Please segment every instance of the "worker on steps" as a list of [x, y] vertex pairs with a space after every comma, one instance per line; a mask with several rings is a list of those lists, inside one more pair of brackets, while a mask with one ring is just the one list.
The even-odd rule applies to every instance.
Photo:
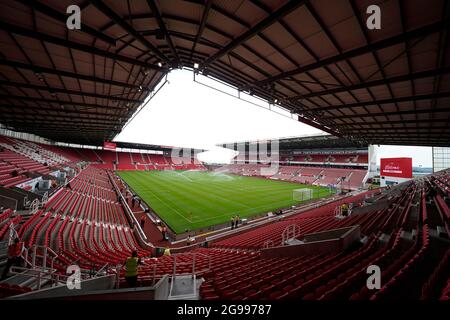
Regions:
[[125, 265], [125, 278], [127, 282], [129, 287], [136, 287], [137, 282], [138, 278], [138, 266], [144, 264], [138, 256], [136, 250], [132, 251], [131, 257], [127, 258], [124, 265]]

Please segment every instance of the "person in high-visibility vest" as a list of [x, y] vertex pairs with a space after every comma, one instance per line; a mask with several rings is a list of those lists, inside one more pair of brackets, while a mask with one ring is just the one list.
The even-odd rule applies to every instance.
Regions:
[[343, 216], [347, 216], [348, 214], [348, 205], [345, 203], [341, 205], [341, 212]]
[[137, 251], [133, 250], [131, 257], [127, 258], [124, 265], [125, 265], [125, 278], [130, 288], [131, 287], [136, 287], [138, 276], [138, 266], [144, 264], [138, 256]]
[[237, 215], [235, 217], [235, 228], [237, 228], [240, 222], [241, 222], [240, 217], [241, 216]]
[[6, 278], [8, 274], [11, 267], [11, 266], [16, 265], [20, 265], [20, 264], [22, 260], [21, 256], [23, 251], [25, 250], [24, 243], [20, 241], [20, 239], [19, 238], [15, 238], [13, 243], [8, 247], [8, 258], [0, 280], [2, 280]]

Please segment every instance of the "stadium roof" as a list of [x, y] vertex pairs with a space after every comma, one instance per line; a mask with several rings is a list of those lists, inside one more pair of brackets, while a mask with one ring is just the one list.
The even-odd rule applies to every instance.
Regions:
[[169, 152], [173, 150], [180, 151], [184, 149], [185, 149], [186, 152], [190, 151], [195, 153], [199, 153], [205, 151], [204, 149], [192, 148], [184, 148], [173, 146], [155, 145], [151, 144], [147, 144], [135, 143], [125, 142], [115, 141], [116, 147], [121, 148], [135, 149], [144, 150], [165, 151]]
[[[366, 143], [355, 141], [348, 139], [327, 134], [325, 135], [312, 135], [297, 137], [287, 137], [276, 139], [278, 143], [278, 147], [280, 151], [284, 151], [296, 149], [366, 149], [367, 151], [368, 146]], [[234, 150], [240, 150], [240, 145], [250, 146], [251, 145], [266, 142], [270, 144], [271, 140], [262, 140], [258, 141], [243, 141], [221, 144], [217, 145], [225, 148], [228, 147]]]
[[[198, 72], [224, 81], [241, 89], [280, 105], [299, 115], [299, 120], [337, 136], [352, 137], [365, 143], [450, 146], [450, 71], [448, 31], [450, 23], [448, 0], [398, 0], [376, 1], [369, 0], [247, 1], [173, 0], [169, 1], [33, 0], [0, 0], [0, 89], [1, 122], [17, 130], [33, 133], [56, 141], [96, 144], [113, 139], [167, 72], [174, 68], [198, 66]], [[66, 26], [66, 7], [76, 3], [81, 9], [82, 30], [68, 30]], [[373, 4], [381, 6], [381, 30], [366, 29], [367, 7]]]

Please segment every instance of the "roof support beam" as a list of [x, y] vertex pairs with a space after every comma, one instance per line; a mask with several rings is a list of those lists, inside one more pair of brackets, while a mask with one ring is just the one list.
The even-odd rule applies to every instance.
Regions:
[[190, 60], [191, 60], [197, 44], [201, 38], [202, 35], [205, 27], [206, 26], [206, 22], [208, 18], [209, 12], [212, 4], [212, 0], [206, 0], [200, 24], [194, 41], [191, 50]]
[[392, 116], [412, 114], [424, 114], [444, 112], [449, 112], [450, 114], [450, 107], [444, 107], [446, 108], [426, 109], [419, 109], [413, 110], [415, 109], [400, 111], [386, 112], [382, 112], [363, 114], [357, 114], [338, 116], [334, 116], [320, 117], [320, 119], [338, 120], [345, 119], [375, 117], [379, 116], [381, 117], [388, 116]]
[[152, 52], [160, 59], [165, 62], [171, 64], [170, 60], [155, 46], [152, 44], [145, 38], [140, 34], [107, 5], [100, 0], [89, 0], [89, 2], [97, 8], [101, 12], [106, 16], [112, 20], [121, 27]]
[[38, 32], [18, 26], [10, 24], [4, 21], [0, 21], [0, 29], [16, 34], [19, 34], [28, 37], [69, 48], [89, 53], [119, 61], [125, 62], [134, 65], [138, 65], [150, 69], [166, 72], [168, 70], [165, 68], [142, 61], [126, 56], [120, 55], [91, 46], [82, 44], [68, 40], [56, 37], [46, 34]]
[[62, 93], [72, 95], [76, 95], [101, 99], [111, 100], [114, 101], [114, 100], [132, 103], [136, 104], [140, 104], [144, 102], [144, 100], [129, 99], [117, 96], [113, 96], [84, 92], [74, 90], [70, 90], [52, 87], [33, 85], [33, 84], [14, 82], [12, 81], [0, 80], [0, 85], [5, 86], [9, 86], [19, 88], [27, 88], [31, 89], [47, 91], [51, 93]]
[[315, 122], [305, 117], [299, 116], [298, 119], [298, 121], [306, 124], [311, 126], [335, 136], [342, 137], [342, 135], [331, 128], [325, 127], [325, 126]]
[[[376, 139], [371, 139], [369, 140], [371, 144], [376, 144], [381, 145], [379, 144], [388, 145], [411, 145], [411, 140], [407, 138], [400, 138], [398, 139], [393, 137], [391, 138], [383, 137], [383, 140]], [[435, 137], [428, 137], [424, 138], [416, 138], [416, 140], [415, 145], [422, 146], [448, 146], [448, 144], [445, 139], [438, 139]]]
[[[437, 119], [415, 120], [417, 119], [409, 120], [392, 120], [386, 121], [360, 122], [356, 122], [341, 124], [335, 124], [333, 125], [339, 127], [346, 126], [350, 126], [361, 125], [359, 126], [368, 125], [386, 125], [397, 124], [420, 123], [428, 124], [430, 123], [445, 122], [445, 123], [449, 122], [449, 119], [445, 118], [440, 118], [442, 119]], [[370, 128], [365, 128], [362, 130], [368, 130], [372, 128]], [[417, 129], [417, 127], [411, 127], [411, 129]], [[394, 128], [397, 129], [402, 129], [402, 127], [397, 127], [399, 128]], [[389, 129], [387, 128], [382, 128], [385, 129]]]
[[[46, 119], [51, 118], [69, 119], [73, 122], [76, 122], [78, 119], [83, 120], [88, 120], [88, 123], [92, 123], [89, 120], [98, 120], [101, 122], [95, 121], [95, 123], [113, 123], [117, 125], [118, 121], [111, 119], [106, 118], [105, 116], [114, 116], [114, 115], [102, 113], [82, 112], [75, 110], [74, 111], [68, 110], [60, 110], [48, 108], [31, 107], [31, 108], [22, 106], [6, 105], [0, 104], [0, 109], [3, 115], [19, 115], [23, 114], [27, 115], [31, 115], [34, 117], [45, 117]], [[58, 114], [42, 113], [38, 113], [38, 111], [53, 112], [58, 112]], [[18, 109], [17, 111], [13, 111], [12, 109]]]
[[[327, 106], [318, 108], [308, 109], [311, 111], [328, 111], [359, 107], [366, 106], [375, 106], [385, 104], [390, 104], [404, 102], [424, 100], [429, 100], [442, 98], [446, 98], [450, 97], [450, 92], [440, 92], [442, 93], [432, 94], [420, 95], [401, 97], [389, 99], [385, 99], [372, 101], [367, 101], [352, 103], [341, 105]], [[351, 117], [358, 117], [358, 115], [351, 115]], [[342, 117], [338, 116], [336, 117], [331, 117], [334, 119]], [[347, 116], [341, 116], [344, 118]]]
[[[134, 85], [128, 83], [112, 80], [85, 75], [80, 74], [66, 71], [53, 69], [45, 67], [27, 64], [19, 62], [4, 59], [0, 59], [0, 65], [8, 66], [18, 68], [29, 70], [40, 73], [45, 73], [58, 75], [66, 77], [74, 78], [89, 81], [103, 83], [116, 86], [129, 88], [132, 89], [141, 90], [140, 86]], [[142, 91], [149, 91], [149, 88], [142, 88]]]
[[[67, 19], [67, 15], [58, 11], [53, 8], [46, 5], [36, 0], [17, 0], [24, 5], [31, 7], [32, 9], [40, 12], [64, 24], [65, 26]], [[116, 40], [102, 32], [99, 31], [83, 23], [82, 22], [81, 32], [84, 32], [113, 46], [116, 46]]]
[[[412, 136], [419, 134], [427, 134], [429, 133], [428, 129], [430, 128], [426, 127], [420, 127], [418, 128], [414, 126], [415, 127], [406, 127], [384, 128], [366, 128], [363, 130], [369, 134], [374, 133], [378, 134], [377, 131], [386, 132], [397, 133], [402, 134], [402, 133], [411, 135]], [[434, 132], [437, 133], [443, 134], [443, 130], [449, 130], [450, 128], [449, 126], [445, 125], [446, 126], [440, 125], [441, 126], [434, 125], [431, 129], [435, 130], [439, 130], [439, 132]], [[360, 131], [356, 131], [349, 129], [347, 130], [341, 130], [346, 134], [354, 135], [358, 133]]]
[[60, 105], [68, 105], [78, 107], [82, 107], [86, 109], [94, 109], [101, 108], [108, 109], [116, 111], [126, 111], [126, 107], [109, 106], [94, 104], [80, 102], [68, 101], [56, 100], [36, 97], [22, 96], [6, 95], [0, 94], [0, 100], [5, 99], [14, 99], [26, 101], [32, 101], [50, 103], [54, 103]]
[[101, 125], [94, 123], [75, 122], [68, 120], [67, 121], [61, 120], [56, 121], [49, 125], [47, 119], [38, 119], [32, 116], [28, 118], [21, 114], [20, 119], [13, 117], [7, 119], [6, 117], [1, 120], [2, 123], [12, 123], [13, 125], [22, 123], [32, 127], [37, 125], [41, 126], [44, 125], [54, 130], [56, 128], [66, 130], [68, 126], [75, 127], [98, 129], [99, 132], [104, 129], [109, 130], [113, 128], [116, 124], [105, 125]]
[[258, 23], [253, 27], [236, 38], [230, 42], [220, 50], [211, 56], [207, 59], [201, 64], [201, 69], [207, 66], [234, 49], [239, 46], [244, 42], [248, 40], [280, 19], [293, 11], [304, 4], [306, 0], [291, 0], [283, 6], [264, 19]]
[[147, 0], [147, 3], [151, 9], [160, 29], [164, 34], [166, 40], [170, 48], [172, 53], [174, 56], [178, 65], [179, 59], [178, 54], [175, 47], [173, 43], [170, 35], [165, 25], [158, 8], [154, 0]]
[[[104, 130], [98, 130], [87, 128], [77, 127], [79, 128], [64, 130], [66, 129], [57, 130], [53, 129], [49, 130], [40, 126], [14, 126], [8, 125], [11, 130], [15, 131], [32, 133], [51, 140], [56, 141], [62, 142], [66, 142], [70, 141], [70, 143], [78, 144], [99, 145], [103, 145], [103, 137], [109, 134]], [[82, 143], [83, 140], [90, 143]]]
[[423, 78], [429, 77], [433, 77], [437, 75], [441, 75], [450, 73], [450, 67], [445, 67], [436, 69], [419, 72], [398, 76], [361, 83], [344, 87], [335, 88], [312, 93], [301, 96], [290, 97], [289, 100], [294, 100], [305, 99], [320, 96], [343, 92], [354, 90], [363, 89], [370, 87], [384, 85], [392, 83], [400, 82]]
[[330, 57], [308, 65], [297, 68], [257, 82], [253, 84], [258, 86], [270, 83], [292, 76], [344, 60], [385, 48], [416, 38], [434, 33], [449, 27], [450, 23], [450, 19], [444, 19], [444, 20], [411, 30], [393, 37], [389, 38], [358, 48], [351, 50], [335, 56]]

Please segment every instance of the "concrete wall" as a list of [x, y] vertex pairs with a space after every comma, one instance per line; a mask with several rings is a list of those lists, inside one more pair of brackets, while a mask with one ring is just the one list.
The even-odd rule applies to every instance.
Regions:
[[263, 258], [268, 258], [294, 256], [314, 255], [321, 254], [328, 254], [337, 253], [346, 249], [351, 245], [360, 239], [360, 225], [350, 227], [331, 230], [305, 235], [305, 243], [301, 244], [275, 247], [260, 250]]
[[154, 289], [154, 300], [167, 300], [169, 293], [170, 288], [169, 287], [169, 276], [165, 275], [155, 284]]
[[345, 250], [350, 246], [356, 242], [360, 240], [361, 237], [360, 226], [358, 225], [351, 227], [347, 232], [340, 237], [341, 246], [341, 250]]
[[359, 207], [354, 207], [352, 210], [352, 215], [357, 214], [364, 214], [370, 212], [382, 210], [389, 207], [394, 201], [394, 199], [381, 199], [374, 203]]
[[162, 277], [153, 287], [144, 287], [132, 288], [114, 289], [114, 281], [115, 275], [109, 275], [104, 277], [82, 281], [82, 289], [78, 290], [70, 290], [65, 286], [54, 287], [9, 298], [7, 299], [16, 300], [39, 299], [76, 300], [167, 300], [169, 293], [169, 277], [167, 276]]
[[340, 243], [339, 239], [330, 239], [326, 240], [308, 243], [303, 244], [275, 247], [264, 249], [261, 252], [263, 258], [269, 258], [293, 256], [315, 255], [318, 254], [328, 254], [340, 251]]
[[349, 227], [345, 227], [347, 228], [343, 228], [328, 230], [320, 232], [313, 233], [307, 234], [304, 235], [304, 241], [307, 242], [319, 241], [324, 240], [338, 238], [345, 234], [349, 229]]
[[71, 290], [67, 288], [65, 284], [28, 293], [12, 297], [7, 299], [17, 300], [36, 299], [44, 299], [64, 297], [68, 297], [80, 295], [85, 295], [93, 291], [101, 290], [114, 289], [115, 275], [106, 275], [108, 276], [99, 277], [82, 281], [81, 284], [81, 289], [75, 289]]

